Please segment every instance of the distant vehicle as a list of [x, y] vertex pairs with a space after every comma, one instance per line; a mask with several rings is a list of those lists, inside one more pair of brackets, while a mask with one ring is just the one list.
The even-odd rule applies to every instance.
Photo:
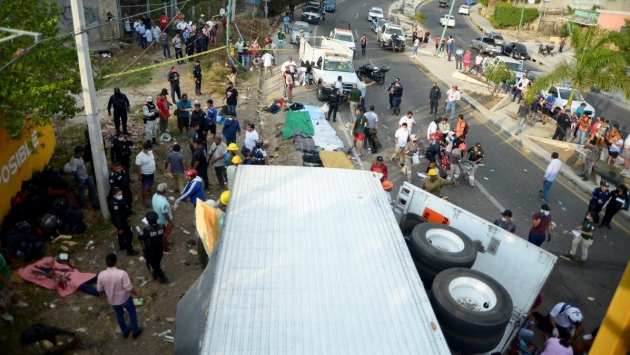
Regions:
[[317, 7], [315, 8], [321, 9], [323, 7], [323, 3], [321, 1], [317, 1], [311, 0], [312, 1], [308, 1], [305, 3], [305, 7], [308, 6]]
[[487, 64], [490, 63], [504, 62], [507, 67], [514, 72], [515, 76], [514, 80], [507, 84], [512, 85], [523, 76], [524, 73], [528, 73], [524, 68], [523, 64], [523, 60], [517, 60], [507, 57], [503, 56], [499, 56], [488, 60], [484, 60], [483, 65], [485, 71]]
[[377, 38], [380, 43], [381, 48], [391, 47], [392, 45], [391, 37], [395, 32], [399, 38], [396, 49], [399, 50], [404, 51], [406, 43], [406, 36], [402, 27], [389, 23], [383, 25], [379, 30], [377, 34]]
[[346, 29], [351, 30], [351, 26], [349, 21], [343, 20], [336, 20], [334, 23], [333, 28], [342, 28]]
[[299, 43], [299, 40], [301, 33], [308, 42], [310, 39], [310, 28], [308, 23], [301, 21], [295, 21], [291, 29], [291, 33], [290, 40], [291, 43]]
[[485, 53], [492, 54], [496, 55], [501, 53], [502, 47], [496, 44], [494, 39], [490, 37], [483, 36], [472, 40], [470, 46], [474, 49], [478, 49], [480, 53]]
[[448, 0], [439, 0], [439, 7], [449, 7], [450, 5], [450, 1]]
[[529, 54], [525, 45], [521, 43], [516, 42], [512, 42], [502, 46], [502, 54], [516, 59], [528, 60], [532, 58]]
[[382, 19], [383, 17], [384, 19], [384, 14], [382, 8], [376, 7], [372, 7], [369, 11], [367, 16], [367, 20], [369, 21], [373, 21], [373, 19], [378, 18]]
[[378, 33], [378, 29], [380, 28], [384, 25], [391, 22], [387, 19], [376, 19], [372, 21], [372, 31], [373, 29], [374, 33]]
[[477, 4], [478, 3], [474, 0], [466, 0], [466, 4], [470, 6]]
[[336, 0], [325, 0], [323, 3], [324, 8], [326, 12], [335, 12], [336, 8]]
[[302, 11], [301, 20], [302, 21], [315, 24], [319, 24], [321, 16], [319, 8], [314, 6], [309, 5], [305, 7], [304, 7]]
[[337, 40], [344, 43], [346, 46], [354, 51], [356, 49], [356, 45], [354, 37], [352, 32], [350, 29], [340, 28], [334, 28], [332, 32], [331, 30], [330, 38], [333, 39]]
[[505, 40], [503, 36], [500, 34], [495, 32], [491, 32], [486, 34], [486, 37], [489, 37], [494, 39], [495, 43], [496, 44], [500, 46], [504, 45], [505, 44]]
[[443, 15], [442, 17], [441, 15], [439, 22], [441, 26], [443, 26], [448, 22], [447, 26], [450, 27], [455, 27], [455, 23], [456, 23], [455, 17], [451, 15], [452, 16], [447, 15]]
[[464, 14], [469, 15], [470, 13], [470, 7], [467, 5], [462, 5], [459, 7], [458, 14]]
[[[549, 93], [553, 93], [556, 97], [553, 108], [561, 108], [567, 104], [570, 96], [571, 90], [571, 83], [556, 83], [558, 84], [551, 86], [548, 90], [540, 92], [546, 97]], [[577, 88], [574, 92], [573, 97], [571, 108], [571, 112], [576, 112], [577, 108], [583, 103], [586, 104], [585, 113], [592, 117], [596, 116], [595, 115], [595, 110], [592, 105], [586, 102], [584, 98]]]

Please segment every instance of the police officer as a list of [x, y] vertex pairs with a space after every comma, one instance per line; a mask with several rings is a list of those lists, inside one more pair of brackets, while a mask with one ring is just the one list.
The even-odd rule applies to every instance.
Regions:
[[118, 133], [120, 133], [120, 126], [122, 121], [123, 134], [128, 134], [127, 123], [127, 113], [130, 109], [130, 103], [126, 95], [121, 93], [120, 89], [117, 86], [114, 90], [114, 94], [110, 97], [107, 108], [108, 114], [111, 118], [112, 114], [111, 110], [113, 106], [114, 112], [114, 119], [116, 131]]
[[129, 172], [130, 172], [131, 146], [133, 146], [133, 141], [129, 140], [126, 135], [122, 132], [118, 132], [117, 136], [112, 143], [111, 150], [111, 158], [113, 162], [120, 162], [125, 173], [129, 179], [129, 182], [133, 182], [130, 177]]
[[330, 117], [332, 113], [333, 116], [333, 122], [336, 122], [336, 117], [339, 105], [339, 90], [334, 88], [328, 98], [328, 102], [329, 108], [326, 120], [330, 122]]
[[441, 91], [436, 82], [434, 82], [429, 94], [430, 109], [431, 109], [430, 113], [435, 115], [436, 117], [438, 110], [439, 101], [441, 98]]
[[255, 141], [255, 147], [251, 150], [250, 154], [250, 158], [252, 162], [253, 165], [269, 165], [266, 151], [263, 148], [263, 142], [260, 138]]
[[112, 171], [109, 176], [109, 183], [111, 188], [119, 188], [122, 192], [125, 203], [129, 209], [130, 214], [135, 214], [131, 209], [133, 198], [132, 192], [130, 188], [130, 184], [129, 175], [127, 171], [123, 167], [121, 162], [115, 161], [112, 165]]
[[116, 226], [119, 245], [120, 250], [126, 250], [128, 255], [132, 256], [138, 254], [139, 252], [133, 249], [131, 242], [132, 242], [133, 234], [128, 221], [130, 215], [130, 211], [127, 206], [123, 198], [123, 194], [120, 188], [115, 187], [110, 190], [110, 196], [108, 199], [108, 207], [113, 225]]
[[160, 144], [156, 141], [157, 125], [156, 119], [159, 117], [159, 111], [156, 106], [153, 102], [153, 97], [148, 96], [145, 105], [144, 104], [143, 109], [145, 128], [145, 133], [147, 142], [155, 145]]
[[163, 243], [165, 228], [164, 224], [158, 224], [158, 214], [154, 211], [150, 211], [145, 216], [148, 223], [148, 226], [144, 228], [142, 232], [138, 237], [141, 242], [142, 241], [144, 254], [147, 264], [152, 270], [152, 276], [154, 280], [159, 280], [160, 283], [168, 283], [168, 279], [161, 268], [161, 261], [163, 254]]
[[400, 83], [400, 79], [396, 77], [395, 81], [390, 84], [390, 86], [386, 89], [389, 95], [389, 102], [390, 106], [389, 109], [392, 109], [393, 107], [393, 94], [392, 90], [395, 85], [397, 82]]

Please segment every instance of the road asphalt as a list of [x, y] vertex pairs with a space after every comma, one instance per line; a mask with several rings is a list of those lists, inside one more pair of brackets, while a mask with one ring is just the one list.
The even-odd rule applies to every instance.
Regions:
[[[491, 221], [500, 218], [500, 212], [507, 207], [514, 212], [518, 237], [527, 238], [531, 214], [537, 211], [541, 204], [538, 192], [542, 187], [542, 177], [551, 154], [526, 136], [537, 134], [550, 136], [548, 127], [538, 124], [517, 137], [513, 136], [515, 121], [506, 114], [515, 109], [512, 103], [502, 110], [492, 112], [476, 102], [465, 89], [473, 84], [463, 82], [465, 102], [459, 105], [457, 113], [462, 113], [471, 127], [467, 140], [468, 144], [480, 142], [485, 153], [483, 164], [476, 173], [477, 187], [463, 185], [459, 187], [444, 188], [443, 194], [450, 196], [453, 203]], [[370, 60], [377, 66], [389, 65], [391, 69], [387, 74], [386, 84], [368, 87], [366, 106], [374, 105], [379, 118], [379, 137], [384, 147], [378, 154], [385, 157], [389, 167], [390, 176], [395, 192], [405, 179], [399, 167], [388, 159], [393, 154], [393, 137], [399, 119], [406, 111], [412, 111], [417, 124], [412, 131], [425, 138], [427, 126], [434, 117], [429, 114], [428, 91], [434, 81], [443, 89], [443, 98], [449, 86], [454, 83], [454, 64], [423, 50], [417, 59], [410, 58], [411, 46], [402, 54], [380, 49], [366, 16], [371, 6], [385, 6], [373, 0], [356, 1], [342, 0], [337, 2], [337, 12], [326, 14], [326, 19], [317, 26], [310, 25], [316, 36], [328, 34], [337, 19], [350, 21], [356, 38], [365, 33], [369, 39], [367, 57], [362, 57], [359, 50], [354, 61], [355, 69]], [[546, 313], [555, 303], [564, 301], [579, 305], [585, 315], [584, 327], [589, 331], [601, 322], [630, 255], [627, 239], [629, 234], [627, 216], [618, 214], [612, 230], [604, 229], [596, 232], [595, 242], [589, 251], [589, 260], [583, 265], [560, 258], [542, 292], [544, 301], [539, 311]], [[579, 179], [576, 183], [574, 168], [563, 164], [563, 172], [551, 189], [552, 216], [557, 225], [550, 243], [544, 242], [543, 248], [557, 255], [563, 254], [570, 249], [572, 238], [569, 231], [581, 223], [594, 183], [586, 184]], [[400, 115], [390, 114], [386, 88], [398, 76], [405, 90]], [[333, 127], [347, 147], [352, 145], [349, 129], [350, 117], [348, 105], [344, 104]], [[425, 29], [430, 27], [432, 34], [442, 34], [437, 25], [437, 0], [430, 0], [419, 8], [429, 16]], [[322, 106], [322, 102], [317, 101], [314, 88], [307, 90], [298, 86], [294, 91], [294, 102]], [[281, 78], [276, 68], [276, 75], [265, 82], [264, 87], [270, 99], [282, 96]], [[365, 152], [361, 158], [353, 151], [358, 167], [367, 170], [376, 157]], [[276, 61], [279, 67], [290, 54], [296, 59], [298, 50], [291, 47], [280, 53]], [[412, 183], [419, 185], [421, 181], [415, 168], [423, 172], [428, 164], [424, 158], [419, 167], [414, 167]], [[457, 36], [470, 31], [470, 24], [458, 19]], [[406, 12], [412, 13], [422, 2], [406, 1]], [[390, 17], [394, 15], [392, 10], [400, 8], [402, 1], [387, 3]]]

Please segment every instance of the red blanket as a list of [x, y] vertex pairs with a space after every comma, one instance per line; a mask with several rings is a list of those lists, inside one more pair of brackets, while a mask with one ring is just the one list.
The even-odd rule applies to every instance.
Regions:
[[80, 285], [97, 276], [93, 273], [83, 273], [66, 265], [54, 261], [52, 257], [46, 257], [36, 262], [19, 270], [19, 276], [23, 279], [51, 290], [57, 290], [59, 294], [63, 297], [67, 296], [75, 292]]

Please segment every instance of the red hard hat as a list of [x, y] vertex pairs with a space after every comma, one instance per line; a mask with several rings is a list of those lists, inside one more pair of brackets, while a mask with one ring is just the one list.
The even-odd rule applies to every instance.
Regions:
[[197, 177], [197, 171], [194, 169], [190, 169], [186, 171], [185, 175], [193, 178]]

